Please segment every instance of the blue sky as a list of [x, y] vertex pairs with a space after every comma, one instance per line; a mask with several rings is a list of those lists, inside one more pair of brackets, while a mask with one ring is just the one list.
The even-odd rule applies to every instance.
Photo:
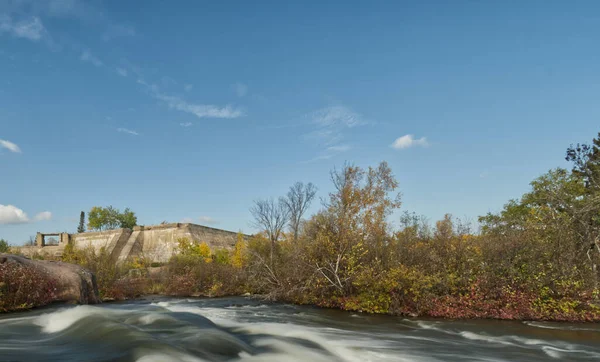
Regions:
[[551, 168], [564, 165], [564, 151], [571, 143], [588, 142], [600, 131], [600, 15], [598, 1], [485, 1], [311, 1], [295, 3], [278, 1], [225, 1], [133, 2], [65, 0], [4, 0], [0, 6], [0, 237], [18, 245], [39, 231], [75, 231], [80, 211], [99, 205], [133, 209], [142, 225], [188, 220], [220, 228], [251, 232], [249, 208], [254, 199], [284, 194], [293, 181], [314, 182], [323, 198], [331, 190], [329, 171], [347, 161], [365, 167], [387, 160], [400, 182], [404, 209], [437, 219], [447, 212], [474, 220], [528, 190], [529, 181]]

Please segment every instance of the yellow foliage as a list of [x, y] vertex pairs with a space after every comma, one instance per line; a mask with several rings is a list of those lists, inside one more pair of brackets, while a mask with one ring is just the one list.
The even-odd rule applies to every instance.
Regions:
[[204, 261], [208, 263], [212, 262], [212, 253], [210, 248], [206, 242], [198, 243], [193, 242], [186, 238], [180, 238], [176, 241], [178, 242], [179, 250], [181, 255], [190, 256], [194, 256], [201, 257]]
[[247, 246], [241, 233], [238, 233], [237, 239], [231, 260], [232, 265], [237, 268], [243, 268], [247, 261]]

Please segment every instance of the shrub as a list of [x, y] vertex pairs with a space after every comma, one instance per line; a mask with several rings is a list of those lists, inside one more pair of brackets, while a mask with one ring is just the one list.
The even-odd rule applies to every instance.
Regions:
[[4, 312], [30, 308], [45, 305], [53, 301], [55, 294], [56, 281], [46, 274], [31, 267], [15, 263], [4, 263], [0, 265], [0, 312]]
[[0, 239], [0, 253], [8, 253], [10, 250], [11, 249], [7, 241], [3, 239]]

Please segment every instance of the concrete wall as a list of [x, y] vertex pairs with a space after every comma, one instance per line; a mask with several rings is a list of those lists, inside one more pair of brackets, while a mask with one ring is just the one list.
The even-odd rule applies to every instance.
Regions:
[[[122, 229], [99, 232], [91, 232], [69, 235], [60, 241], [67, 240], [79, 249], [85, 249], [91, 247], [98, 252], [104, 246], [116, 262], [123, 262], [134, 257], [144, 257], [153, 262], [166, 262], [178, 251], [178, 239], [186, 238], [191, 241], [207, 243], [211, 249], [233, 249], [237, 240], [237, 233], [189, 223], [174, 223], [151, 226], [137, 226], [132, 229]], [[62, 242], [59, 246], [32, 247], [23, 252], [27, 255], [37, 252], [60, 256], [66, 244]]]
[[77, 249], [85, 249], [91, 247], [98, 252], [103, 247], [105, 247], [109, 253], [112, 253], [116, 246], [118, 241], [126, 234], [128, 235], [132, 232], [127, 229], [119, 229], [115, 230], [111, 230], [102, 232], [93, 232], [74, 234], [71, 237], [71, 241]]
[[[141, 230], [141, 247], [138, 255], [146, 257], [155, 262], [166, 262], [173, 255], [177, 252], [178, 244], [178, 239], [183, 238], [198, 242], [205, 242], [213, 249], [221, 248], [232, 249], [237, 239], [237, 233], [227, 231], [193, 224], [167, 224], [154, 226], [140, 227], [135, 227], [134, 231]], [[131, 256], [135, 256], [137, 253], [132, 252]]]

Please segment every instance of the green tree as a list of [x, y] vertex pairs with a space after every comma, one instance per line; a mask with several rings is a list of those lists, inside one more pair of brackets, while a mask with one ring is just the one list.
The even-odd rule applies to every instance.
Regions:
[[111, 206], [105, 207], [100, 207], [96, 206], [92, 208], [88, 214], [88, 228], [92, 230], [97, 230], [102, 231], [107, 230], [111, 230], [119, 228], [131, 228], [137, 225], [137, 218], [134, 213], [128, 207], [122, 213], [117, 209]]
[[568, 161], [573, 163], [573, 167], [572, 171], [575, 176], [580, 178], [584, 181], [586, 188], [592, 191], [600, 192], [600, 131], [598, 135], [593, 141], [591, 145], [583, 144], [572, 145], [567, 150], [565, 159]]
[[10, 248], [10, 247], [7, 241], [3, 239], [0, 239], [0, 253], [5, 253], [9, 252]]
[[80, 215], [80, 219], [79, 224], [77, 230], [78, 233], [84, 233], [85, 231], [85, 212], [83, 211], [81, 211]]
[[134, 212], [133, 212], [128, 208], [126, 208], [122, 213], [118, 213], [117, 219], [119, 220], [121, 229], [122, 228], [128, 228], [130, 229], [137, 225], [137, 218]]

